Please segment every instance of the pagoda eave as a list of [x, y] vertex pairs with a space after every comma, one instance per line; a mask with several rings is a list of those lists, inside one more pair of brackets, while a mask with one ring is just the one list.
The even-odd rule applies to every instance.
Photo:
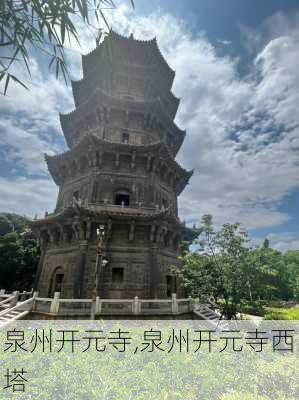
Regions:
[[97, 89], [89, 98], [88, 100], [67, 114], [59, 114], [62, 129], [66, 140], [69, 147], [72, 147], [74, 143], [76, 133], [76, 129], [79, 123], [90, 115], [90, 109], [94, 104], [98, 104], [99, 108], [101, 105], [111, 109], [115, 109], [137, 113], [144, 113], [144, 109], [163, 124], [165, 129], [167, 129], [175, 135], [177, 139], [177, 143], [175, 147], [175, 151], [178, 151], [184, 139], [186, 132], [180, 129], [164, 110], [163, 104], [160, 98], [151, 100], [138, 101], [118, 98], [111, 96], [99, 89]]
[[56, 164], [52, 162], [53, 158], [54, 160], [56, 156], [57, 155], [51, 156], [47, 154], [44, 154], [44, 156], [48, 169], [49, 172], [53, 180], [57, 186], [61, 186], [63, 182], [63, 177], [60, 171], [59, 165]]
[[[157, 220], [170, 214], [168, 209], [158, 210], [154, 208], [150, 209], [140, 207], [139, 209], [127, 207], [106, 205], [94, 205], [90, 204], [84, 205], [75, 202], [74, 204], [67, 207], [58, 212], [46, 215], [44, 218], [33, 220], [30, 223], [33, 228], [42, 228], [42, 227], [73, 222], [75, 218], [79, 218], [86, 219], [90, 218], [94, 221], [104, 219], [131, 220], [137, 219], [139, 221], [150, 221]], [[171, 216], [170, 218], [177, 222], [179, 221]]]
[[145, 145], [138, 145], [113, 142], [100, 138], [90, 132], [84, 136], [78, 144], [71, 149], [61, 154], [52, 156], [46, 155], [45, 156], [49, 171], [56, 184], [60, 186], [64, 182], [63, 172], [72, 161], [78, 159], [82, 153], [87, 155], [89, 151], [106, 151], [110, 152], [112, 151], [120, 153], [130, 154], [134, 153], [146, 155], [150, 154], [155, 157], [166, 162], [173, 171], [174, 174], [178, 176], [179, 182], [177, 185], [177, 189], [179, 193], [183, 190], [193, 173], [193, 170], [189, 171], [186, 170], [172, 157], [171, 152], [167, 145], [163, 141], [159, 141]]

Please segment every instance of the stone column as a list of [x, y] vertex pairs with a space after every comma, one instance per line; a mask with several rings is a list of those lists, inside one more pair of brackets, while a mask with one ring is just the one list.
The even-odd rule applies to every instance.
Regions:
[[11, 294], [14, 296], [12, 300], [10, 302], [10, 308], [15, 307], [17, 304], [19, 296], [19, 291], [15, 291]]
[[45, 233], [41, 233], [39, 237], [39, 238], [41, 253], [38, 266], [36, 275], [33, 287], [35, 291], [37, 290], [39, 283], [39, 281], [41, 274], [43, 268], [46, 251], [47, 245], [47, 240], [45, 236], [46, 235]]
[[146, 168], [149, 173], [151, 166], [152, 156], [150, 153], [147, 157], [147, 164]]
[[115, 155], [115, 167], [118, 168], [120, 163], [120, 156], [119, 152], [116, 152]]
[[177, 300], [176, 293], [172, 293], [172, 313], [178, 313], [178, 305]]
[[134, 314], [138, 314], [140, 312], [139, 301], [138, 296], [135, 296], [133, 301], [132, 310]]
[[129, 242], [132, 242], [134, 240], [135, 232], [135, 222], [133, 219], [130, 224], [129, 233]]
[[136, 164], [135, 165], [136, 158], [136, 154], [135, 150], [132, 154], [130, 167], [132, 168], [130, 169], [134, 169]]
[[87, 241], [83, 241], [79, 243], [80, 249], [77, 261], [74, 272], [74, 298], [82, 298], [83, 294], [84, 283], [84, 279], [86, 263], [87, 253], [88, 247], [88, 243]]
[[157, 255], [159, 246], [155, 243], [151, 245], [149, 257], [150, 278], [150, 298], [154, 299], [158, 298], [158, 293], [159, 275], [160, 275]]
[[99, 167], [103, 166], [102, 165], [103, 159], [103, 151], [99, 151], [99, 155], [98, 162]]
[[59, 310], [59, 306], [60, 292], [55, 292], [54, 295], [54, 297], [51, 303], [50, 308], [50, 313], [52, 313], [57, 314]]
[[101, 310], [102, 306], [100, 297], [98, 296], [96, 296], [95, 305], [95, 315], [97, 315], [101, 314]]

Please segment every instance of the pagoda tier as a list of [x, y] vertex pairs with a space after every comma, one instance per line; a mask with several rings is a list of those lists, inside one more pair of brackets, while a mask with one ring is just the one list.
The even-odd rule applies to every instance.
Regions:
[[[166, 272], [168, 282], [172, 276], [168, 270], [161, 267], [165, 262], [170, 265], [180, 253], [180, 242], [193, 240], [199, 234], [196, 229], [187, 228], [167, 210], [157, 210], [126, 208], [117, 208], [113, 210], [111, 206], [96, 207], [88, 204], [82, 205], [74, 200], [73, 204], [54, 214], [46, 214], [44, 219], [33, 221], [32, 226], [39, 238], [43, 253], [42, 264], [48, 266], [38, 270], [39, 289], [42, 294], [50, 295], [57, 286], [55, 282], [57, 273], [64, 275], [59, 278], [60, 287], [63, 297], [88, 298], [94, 290], [94, 267], [97, 255], [98, 237], [97, 232], [99, 226], [105, 226], [105, 238], [102, 244], [102, 257], [109, 260], [107, 268], [100, 274], [101, 280], [100, 294], [102, 298], [131, 298], [137, 295], [142, 298], [168, 297], [173, 290], [182, 295], [182, 288], [177, 287], [177, 283], [173, 281], [171, 285], [167, 286], [163, 279]], [[124, 270], [124, 282], [114, 281], [115, 270], [120, 273], [120, 269]], [[140, 246], [141, 241], [146, 248]], [[151, 268], [147, 268], [148, 260]], [[145, 248], [149, 249], [144, 253]]]
[[161, 184], [167, 186], [169, 191], [173, 191], [175, 195], [179, 195], [185, 187], [194, 171], [188, 171], [181, 167], [173, 158], [166, 144], [160, 141], [146, 145], [138, 145], [112, 142], [101, 138], [89, 132], [79, 143], [79, 144], [63, 154], [53, 156], [45, 155], [49, 171], [53, 179], [57, 185], [62, 186], [66, 181], [75, 180], [89, 173], [109, 173], [119, 174], [121, 170], [125, 175], [129, 173], [146, 175], [147, 177], [153, 176], [159, 180]]
[[135, 99], [139, 101], [160, 99], [166, 111], [172, 119], [175, 117], [179, 104], [179, 99], [170, 91], [164, 91], [162, 84], [157, 85], [154, 80], [154, 78], [157, 74], [157, 72], [151, 69], [147, 72], [148, 67], [144, 67], [142, 71], [138, 68], [133, 74], [131, 70], [130, 78], [125, 79], [123, 78], [124, 70], [129, 67], [122, 67], [120, 72], [113, 70], [107, 66], [107, 73], [98, 74], [94, 77], [94, 81], [86, 78], [76, 81], [72, 81], [72, 89], [75, 105], [77, 107], [86, 102], [96, 89], [100, 89], [108, 95], [112, 95], [116, 97], [130, 99]]
[[[104, 79], [110, 75], [114, 78], [122, 78], [125, 82], [129, 76], [135, 76], [137, 80], [131, 82], [135, 89], [139, 79], [152, 83], [155, 87], [163, 89], [164, 92], [170, 91], [174, 79], [175, 73], [169, 66], [162, 55], [159, 49], [155, 38], [147, 41], [141, 41], [134, 39], [132, 35], [128, 38], [120, 35], [111, 30], [109, 34], [104, 39], [101, 44], [88, 54], [82, 56], [83, 80], [93, 83], [98, 82], [97, 77], [99, 76]], [[122, 80], [119, 85], [122, 86]]]
[[148, 101], [136, 101], [123, 98], [116, 98], [103, 92], [98, 88], [89, 98], [88, 100], [73, 111], [67, 114], [60, 114], [60, 121], [68, 146], [71, 147], [80, 140], [88, 130], [97, 127], [106, 127], [128, 131], [132, 130], [139, 133], [141, 144], [146, 143], [161, 137], [165, 140], [175, 156], [181, 146], [185, 136], [186, 132], [178, 128], [177, 126], [165, 111], [160, 99]]
[[133, 65], [149, 66], [158, 65], [161, 71], [168, 75], [171, 87], [175, 74], [175, 70], [171, 69], [167, 62], [161, 53], [155, 37], [149, 40], [136, 40], [132, 34], [128, 37], [119, 34], [111, 29], [108, 35], [104, 39], [101, 44], [88, 54], [83, 56], [83, 75], [87, 74], [87, 71], [94, 69], [94, 63], [99, 62], [102, 58], [109, 59], [111, 63], [117, 61], [125, 64], [135, 66]]
[[[99, 207], [92, 204], [82, 204], [75, 200], [67, 207], [63, 208], [60, 212], [51, 214], [46, 214], [44, 218], [34, 221], [33, 225], [35, 230], [41, 235], [47, 233], [52, 243], [62, 241], [71, 241], [79, 238], [82, 240], [96, 240], [96, 229], [100, 223], [107, 223], [107, 238], [109, 238], [114, 224], [125, 222], [130, 225], [137, 226], [146, 226], [150, 227], [150, 233], [149, 240], [152, 242], [157, 242], [163, 237], [165, 246], [174, 244], [176, 251], [181, 240], [192, 241], [198, 234], [198, 228], [189, 229], [178, 218], [174, 217], [168, 209], [161, 210], [138, 208], [118, 208], [106, 205]], [[128, 238], [131, 242], [134, 238], [132, 227], [128, 231]]]

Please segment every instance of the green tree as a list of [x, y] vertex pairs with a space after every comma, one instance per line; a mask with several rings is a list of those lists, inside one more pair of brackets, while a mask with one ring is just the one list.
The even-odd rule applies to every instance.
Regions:
[[26, 217], [22, 216], [12, 213], [6, 213], [2, 212], [1, 214], [0, 212], [0, 235], [3, 235], [12, 231], [16, 231], [21, 232], [25, 230], [28, 226], [28, 220]]
[[[2, 50], [2, 54], [0, 57], [0, 81], [4, 82], [4, 94], [6, 94], [10, 79], [26, 87], [24, 83], [12, 72], [12, 68], [16, 61], [20, 62], [25, 67], [30, 77], [30, 52], [34, 50], [44, 54], [49, 60], [49, 66], [55, 68], [57, 78], [61, 72], [66, 82], [68, 73], [65, 57], [65, 45], [68, 40], [69, 45], [73, 39], [79, 43], [78, 27], [81, 22], [90, 28], [92, 19], [94, 16], [98, 25], [97, 34], [104, 32], [105, 27], [109, 29], [108, 23], [104, 11], [115, 8], [115, 4], [113, 0], [2, 0], [0, 3], [0, 43]], [[131, 0], [133, 8], [135, 3]]]
[[182, 267], [175, 270], [183, 283], [186, 291], [186, 295], [194, 297], [198, 297], [205, 299], [212, 296], [216, 299], [221, 295], [220, 286], [220, 277], [217, 273], [218, 271], [208, 257], [197, 252], [186, 251], [181, 258], [182, 262]]
[[0, 230], [3, 234], [0, 234], [0, 288], [3, 288], [9, 291], [16, 290], [30, 290], [33, 284], [36, 271], [38, 264], [40, 254], [40, 250], [37, 241], [28, 225], [28, 220], [24, 217], [15, 214], [1, 213], [0, 216]]
[[242, 229], [238, 223], [232, 224], [225, 224], [217, 231], [214, 230], [211, 215], [205, 215], [202, 219], [201, 239], [196, 243], [200, 246], [195, 256], [187, 252], [183, 257], [183, 266], [182, 273], [185, 278], [185, 284], [190, 287], [197, 287], [198, 293], [213, 295], [216, 299], [220, 297], [223, 299], [223, 312], [228, 319], [236, 316], [237, 308], [243, 298], [253, 300], [253, 287], [259, 273], [259, 258], [255, 259], [251, 257], [252, 251], [247, 232]]
[[293, 298], [298, 301], [299, 299], [299, 250], [293, 250], [285, 253], [283, 257], [284, 257], [285, 262], [289, 275], [289, 284], [292, 295]]
[[213, 296], [216, 300], [222, 298], [223, 312], [228, 318], [232, 318], [241, 307], [254, 308], [258, 313], [263, 311], [260, 300], [299, 300], [299, 251], [289, 251], [284, 254], [271, 248], [269, 240], [265, 239], [261, 247], [253, 247], [246, 231], [240, 228], [240, 224], [224, 224], [217, 232], [213, 227], [212, 218], [209, 214], [202, 217], [202, 227], [200, 231], [200, 238], [195, 243], [197, 250], [193, 252], [186, 251], [182, 258], [182, 268], [179, 272], [189, 295], [207, 298]]
[[260, 270], [259, 279], [255, 285], [255, 289], [259, 298], [267, 300], [289, 300], [295, 297], [296, 279], [296, 270], [298, 273], [299, 260], [294, 257], [293, 259], [290, 252], [285, 254], [273, 249], [269, 246], [263, 244], [260, 248], [255, 250], [255, 256], [260, 259]]
[[5, 288], [7, 290], [16, 289], [15, 285], [16, 277], [16, 272], [19, 267], [22, 263], [23, 257], [23, 250], [22, 241], [18, 233], [15, 231], [6, 234], [0, 237], [0, 284], [1, 288]]

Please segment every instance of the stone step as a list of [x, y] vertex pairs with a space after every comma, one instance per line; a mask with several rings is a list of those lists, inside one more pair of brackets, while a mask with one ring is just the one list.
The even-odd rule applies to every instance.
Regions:
[[8, 314], [15, 314], [16, 315], [21, 313], [23, 311], [17, 310], [11, 310], [13, 311], [9, 311]]
[[8, 321], [9, 319], [10, 318], [4, 317], [0, 317], [0, 321]]
[[13, 317], [17, 316], [9, 313], [7, 315], [6, 313], [4, 317], [8, 319], [15, 318]]
[[[29, 312], [25, 310], [15, 309], [10, 309], [9, 305], [8, 303], [7, 307], [1, 309], [1, 310], [3, 313], [3, 315], [0, 315], [0, 327], [6, 325], [10, 323], [10, 321], [14, 321], [14, 320], [18, 319], [24, 315], [25, 315]], [[22, 304], [22, 302], [18, 302], [18, 305]]]
[[214, 315], [217, 314], [210, 311], [198, 309], [197, 311], [201, 312], [203, 314], [210, 315]]
[[205, 320], [213, 321], [218, 321], [220, 320], [220, 316], [212, 309], [207, 305], [206, 304], [202, 304], [198, 306], [194, 310], [196, 314]]

